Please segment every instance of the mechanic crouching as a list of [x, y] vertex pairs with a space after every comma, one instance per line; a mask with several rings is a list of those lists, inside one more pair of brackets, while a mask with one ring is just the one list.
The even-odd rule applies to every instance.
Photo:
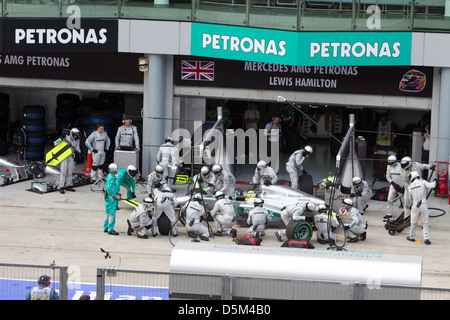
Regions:
[[213, 208], [210, 213], [214, 220], [216, 229], [215, 236], [222, 236], [224, 232], [231, 235], [232, 238], [236, 238], [237, 232], [233, 227], [236, 223], [236, 219], [237, 219], [233, 204], [229, 199], [225, 199], [225, 194], [219, 190], [215, 195], [216, 200], [217, 200]]
[[271, 218], [267, 210], [263, 207], [264, 203], [264, 199], [256, 198], [254, 201], [254, 208], [250, 211], [248, 216], [247, 223], [250, 227], [245, 234], [249, 234], [254, 237], [264, 236], [267, 225], [271, 220]]
[[187, 232], [190, 237], [195, 238], [199, 235], [201, 240], [209, 241], [210, 234], [207, 227], [201, 223], [201, 219], [205, 216], [205, 210], [202, 204], [202, 197], [200, 193], [195, 193], [192, 198], [192, 200], [187, 202], [180, 210], [181, 213], [184, 212], [186, 213], [185, 217], [186, 221], [186, 228]]
[[135, 208], [131, 214], [129, 219], [127, 219], [128, 227], [127, 235], [132, 235], [133, 232], [136, 232], [137, 237], [143, 239], [148, 239], [148, 231], [152, 226], [152, 222], [151, 218], [154, 212], [154, 202], [152, 198], [146, 197], [141, 205]]
[[343, 207], [348, 214], [349, 215], [350, 223], [344, 224], [344, 228], [346, 231], [346, 235], [348, 239], [349, 237], [349, 242], [358, 242], [359, 239], [364, 240], [366, 239], [366, 231], [367, 225], [363, 218], [359, 209], [355, 207], [354, 203], [351, 199], [347, 198], [343, 200]]

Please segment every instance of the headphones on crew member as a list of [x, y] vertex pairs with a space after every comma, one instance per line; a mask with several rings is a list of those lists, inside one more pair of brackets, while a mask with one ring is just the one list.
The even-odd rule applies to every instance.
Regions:
[[122, 124], [125, 124], [125, 120], [129, 120], [130, 122], [130, 126], [132, 123], [132, 119], [128, 117], [124, 117], [122, 121]]

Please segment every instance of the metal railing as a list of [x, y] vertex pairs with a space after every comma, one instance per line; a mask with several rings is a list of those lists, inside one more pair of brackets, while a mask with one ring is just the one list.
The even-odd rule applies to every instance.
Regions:
[[8, 264], [0, 263], [0, 300], [25, 300], [26, 296], [30, 289], [37, 286], [37, 281], [41, 275], [51, 276], [50, 287], [58, 292], [60, 300], [68, 300], [68, 267], [64, 266], [44, 265]]
[[35, 287], [40, 276], [45, 274], [51, 277], [50, 287], [58, 292], [60, 300], [78, 299], [87, 285], [92, 297], [96, 294], [96, 300], [234, 300], [251, 299], [274, 300], [329, 300], [333, 299], [350, 300], [450, 300], [450, 289], [421, 287], [395, 286], [379, 285], [375, 283], [345, 283], [239, 276], [145, 271], [97, 268], [97, 284], [73, 284], [69, 282], [68, 267], [64, 266], [54, 266], [15, 264], [0, 263], [0, 300], [25, 300], [27, 294], [31, 288]]
[[321, 0], [317, 1], [295, 0], [170, 0], [168, 4], [158, 4], [153, 1], [127, 0], [118, 0], [110, 2], [99, 0], [86, 1], [82, 0], [73, 1], [61, 0], [54, 1], [40, 0], [2, 0], [2, 17], [64, 18], [71, 17], [74, 13], [74, 6], [78, 7], [81, 18], [112, 18], [184, 21], [267, 28], [294, 31], [399, 31], [431, 31], [450, 31], [450, 23], [447, 17], [450, 13], [450, 8], [446, 8], [445, 0], [424, 0], [420, 1], [400, 0], [361, 0], [343, 1]]

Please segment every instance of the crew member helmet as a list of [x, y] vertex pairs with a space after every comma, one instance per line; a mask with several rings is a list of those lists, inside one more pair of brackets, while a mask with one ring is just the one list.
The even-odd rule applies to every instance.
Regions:
[[304, 147], [304, 149], [306, 152], [306, 156], [308, 156], [313, 153], [313, 150], [311, 146], [308, 145]]
[[353, 200], [349, 198], [344, 198], [346, 199], [342, 199], [344, 200], [342, 201], [345, 207], [352, 207], [354, 204]]
[[163, 174], [164, 172], [164, 167], [162, 165], [158, 164], [155, 167], [154, 171], [158, 174]]
[[217, 191], [215, 194], [215, 198], [218, 199], [224, 198], [225, 196], [225, 194], [221, 191]]
[[72, 128], [70, 131], [70, 137], [75, 140], [79, 139], [80, 135], [80, 130], [77, 128]]
[[260, 198], [256, 198], [254, 201], [254, 207], [262, 207], [264, 203], [264, 200]]
[[354, 185], [358, 185], [362, 183], [362, 181], [361, 177], [357, 176], [355, 176], [354, 178], [353, 176], [352, 183]]
[[203, 176], [206, 176], [210, 171], [209, 166], [203, 166], [200, 171]]
[[307, 202], [306, 207], [307, 210], [311, 212], [313, 212], [317, 210], [316, 205], [312, 202]]
[[327, 208], [325, 204], [322, 204], [318, 205], [317, 209], [319, 213], [326, 213], [327, 209]]
[[396, 162], [397, 161], [397, 157], [394, 155], [390, 155], [387, 159], [388, 165], [389, 165], [393, 166]]
[[412, 160], [410, 157], [406, 156], [401, 159], [401, 166], [403, 169], [407, 169], [411, 166]]
[[202, 199], [202, 195], [200, 193], [196, 193], [194, 194], [192, 199], [196, 201], [199, 201], [199, 203]]
[[261, 170], [267, 167], [267, 165], [266, 161], [262, 160], [257, 163], [257, 168]]
[[217, 175], [218, 174], [222, 171], [222, 166], [220, 164], [217, 164], [213, 165], [211, 170], [212, 170], [213, 173]]
[[110, 165], [109, 163], [108, 170], [109, 172], [114, 174], [117, 173], [118, 169], [118, 167], [116, 163], [111, 163]]
[[420, 177], [419, 173], [415, 172], [417, 171], [413, 171], [408, 175], [408, 179], [410, 182], [411, 183], [416, 179]]
[[127, 174], [131, 177], [132, 177], [136, 176], [137, 172], [137, 168], [133, 165], [129, 165], [127, 168]]

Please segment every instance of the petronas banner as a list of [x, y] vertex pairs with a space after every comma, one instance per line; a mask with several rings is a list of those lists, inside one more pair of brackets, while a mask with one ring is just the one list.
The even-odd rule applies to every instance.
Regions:
[[191, 29], [191, 55], [216, 58], [298, 66], [394, 66], [411, 65], [412, 32], [296, 32], [254, 28], [218, 25], [193, 23]]
[[368, 94], [402, 96], [431, 97], [433, 78], [433, 68], [420, 66], [380, 66], [376, 67], [368, 66], [292, 66], [284, 64], [277, 64], [248, 61], [244, 61], [188, 56], [177, 56], [174, 60], [174, 81], [176, 85], [185, 86], [220, 87], [230, 88], [314, 92], [361, 94]]

